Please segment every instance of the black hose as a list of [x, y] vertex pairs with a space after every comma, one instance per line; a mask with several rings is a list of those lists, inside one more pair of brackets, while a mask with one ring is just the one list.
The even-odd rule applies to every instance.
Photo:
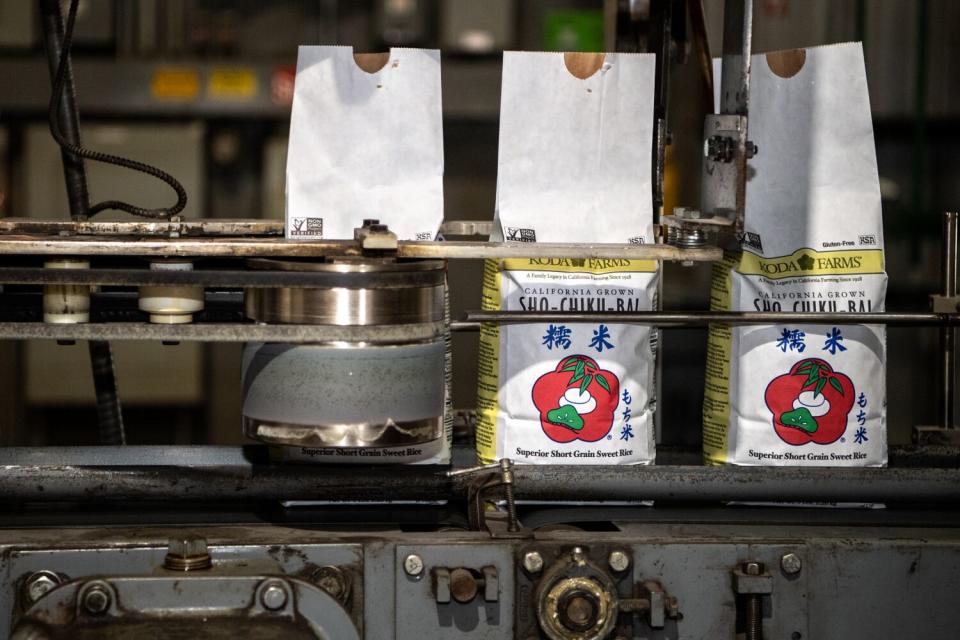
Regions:
[[117, 389], [114, 365], [110, 344], [106, 341], [92, 340], [88, 342], [95, 390], [98, 419], [100, 443], [104, 445], [126, 445], [124, 427]]
[[187, 197], [185, 189], [174, 177], [155, 167], [144, 163], [113, 155], [87, 149], [79, 144], [73, 144], [63, 136], [58, 119], [58, 114], [63, 96], [63, 87], [66, 80], [67, 62], [69, 58], [78, 4], [78, 0], [71, 1], [49, 108], [49, 121], [51, 134], [61, 148], [72, 156], [115, 165], [134, 170], [156, 177], [169, 185], [177, 193], [177, 203], [171, 207], [148, 209], [117, 200], [104, 201], [90, 206], [87, 212], [90, 217], [108, 209], [119, 210], [141, 217], [157, 219], [167, 219], [179, 213], [185, 208]]
[[[60, 143], [71, 219], [86, 220], [88, 216], [89, 199], [83, 158], [73, 150], [80, 148], [79, 120], [76, 107], [69, 53], [69, 43], [66, 39], [60, 0], [43, 0], [40, 4], [43, 23], [43, 30], [50, 68], [51, 81], [54, 85], [51, 101], [50, 121], [51, 131]], [[88, 346], [93, 374], [101, 444], [125, 444], [124, 428], [110, 344], [104, 341], [90, 341]]]

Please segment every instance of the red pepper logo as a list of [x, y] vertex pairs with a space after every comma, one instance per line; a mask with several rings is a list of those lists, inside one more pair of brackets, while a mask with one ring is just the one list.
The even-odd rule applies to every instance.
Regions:
[[819, 444], [829, 444], [839, 440], [846, 428], [848, 415], [855, 401], [854, 385], [848, 376], [833, 370], [826, 361], [815, 357], [796, 362], [787, 374], [779, 376], [771, 381], [765, 390], [765, 401], [773, 416], [773, 425], [778, 436], [786, 443], [797, 446], [813, 442]]
[[554, 370], [543, 375], [534, 383], [532, 391], [533, 401], [540, 414], [541, 428], [552, 441], [564, 443], [576, 440], [595, 442], [605, 437], [611, 430], [619, 400], [619, 379], [612, 372], [600, 369], [596, 361], [584, 355], [574, 355], [562, 359]]

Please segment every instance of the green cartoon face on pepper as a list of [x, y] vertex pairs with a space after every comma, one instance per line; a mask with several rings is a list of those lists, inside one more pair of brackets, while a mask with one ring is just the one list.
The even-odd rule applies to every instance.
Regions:
[[619, 379], [612, 372], [601, 369], [596, 361], [582, 354], [563, 358], [553, 370], [543, 375], [533, 384], [532, 399], [540, 415], [541, 426], [545, 434], [554, 442], [570, 442], [576, 440], [594, 442], [606, 436], [612, 427], [619, 400]]

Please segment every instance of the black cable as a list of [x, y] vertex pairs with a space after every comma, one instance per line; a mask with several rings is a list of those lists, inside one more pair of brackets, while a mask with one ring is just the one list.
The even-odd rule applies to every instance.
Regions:
[[177, 203], [171, 207], [148, 209], [117, 200], [104, 201], [91, 206], [87, 215], [92, 216], [109, 209], [124, 211], [136, 216], [155, 219], [167, 219], [178, 214], [185, 208], [187, 197], [185, 189], [173, 176], [153, 166], [133, 160], [84, 148], [65, 139], [60, 130], [57, 115], [60, 107], [65, 79], [66, 61], [69, 56], [72, 43], [73, 30], [78, 6], [78, 0], [71, 0], [62, 47], [49, 108], [49, 121], [51, 134], [61, 148], [72, 155], [94, 161], [111, 164], [148, 174], [161, 180], [170, 186], [177, 194]]

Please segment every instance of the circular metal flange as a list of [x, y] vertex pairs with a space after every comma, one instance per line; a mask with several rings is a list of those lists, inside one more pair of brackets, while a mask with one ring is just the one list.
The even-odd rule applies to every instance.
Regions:
[[598, 640], [607, 637], [615, 626], [619, 604], [616, 586], [608, 573], [587, 559], [582, 548], [577, 547], [567, 557], [551, 566], [546, 572], [537, 589], [537, 616], [542, 630], [552, 640]]
[[376, 260], [325, 262], [303, 262], [260, 259], [247, 262], [252, 268], [308, 272], [325, 275], [318, 286], [303, 287], [254, 288], [246, 290], [245, 309], [247, 316], [260, 322], [286, 324], [316, 324], [346, 326], [361, 326], [440, 322], [444, 317], [444, 289], [445, 265], [443, 261], [433, 260], [398, 262], [394, 260]]

